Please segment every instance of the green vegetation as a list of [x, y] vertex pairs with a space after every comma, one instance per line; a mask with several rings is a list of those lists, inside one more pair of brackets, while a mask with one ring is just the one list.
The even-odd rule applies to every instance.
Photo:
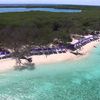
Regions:
[[[82, 35], [87, 34], [91, 30], [100, 30], [100, 8], [98, 7], [81, 7], [77, 9], [85, 9], [80, 13], [60, 13], [42, 12], [25, 12], [7, 13], [1, 13], [0, 16], [0, 44], [1, 46], [5, 46], [10, 48], [14, 47], [12, 48], [20, 47], [20, 46], [28, 44], [33, 45], [45, 45], [52, 42], [55, 38], [56, 38], [60, 39], [63, 43], [67, 43], [67, 42], [71, 41], [70, 35], [73, 34], [78, 34]], [[62, 8], [61, 6], [55, 7], [58, 8]], [[65, 6], [62, 7], [65, 8]], [[73, 8], [75, 8], [74, 5]], [[68, 8], [67, 6], [66, 8]], [[72, 9], [72, 6], [71, 7]]]

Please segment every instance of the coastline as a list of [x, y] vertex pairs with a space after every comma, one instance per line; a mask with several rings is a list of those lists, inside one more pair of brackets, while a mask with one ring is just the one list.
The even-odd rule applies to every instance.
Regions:
[[[100, 42], [98, 42], [98, 39], [97, 41], [93, 41], [89, 43], [82, 47], [82, 49], [78, 52], [84, 54], [82, 55], [76, 55], [72, 53], [71, 54], [68, 50], [66, 53], [57, 54], [47, 55], [49, 56], [43, 55], [38, 55], [30, 56], [32, 59], [32, 63], [35, 63], [35, 65], [46, 64], [59, 62], [66, 61], [71, 60], [69, 61], [77, 60], [81, 60], [83, 58], [88, 56], [93, 48], [95, 47], [93, 46], [97, 46]], [[8, 59], [4, 59], [0, 60], [0, 72], [6, 72], [4, 71], [14, 70], [14, 69], [16, 65], [16, 60], [11, 58], [6, 58]], [[27, 61], [24, 60], [20, 60], [23, 62], [21, 63], [25, 63]]]
[[89, 43], [82, 47], [82, 49], [78, 52], [84, 55], [76, 55], [72, 53], [71, 54], [68, 50], [66, 53], [59, 54], [55, 54], [49, 55], [46, 57], [45, 55], [37, 56], [31, 56], [31, 57], [33, 61], [32, 63], [36, 62], [35, 63], [35, 65], [44, 64], [54, 63], [64, 61], [66, 61], [70, 60], [71, 61], [75, 60], [79, 60], [83, 58], [88, 56], [93, 48], [95, 47], [93, 46], [97, 46], [100, 42], [96, 41], [93, 41]]

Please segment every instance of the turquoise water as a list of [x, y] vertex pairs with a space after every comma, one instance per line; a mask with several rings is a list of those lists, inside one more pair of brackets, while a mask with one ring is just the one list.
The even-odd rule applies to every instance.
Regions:
[[6, 73], [1, 73], [0, 76], [0, 100], [100, 100], [100, 46], [97, 46], [99, 47], [93, 49], [90, 56], [79, 61], [80, 60], [72, 61], [74, 62], [67, 61], [55, 64], [43, 65], [38, 66], [32, 71], [27, 70], [19, 71], [14, 71]]
[[75, 12], [73, 13], [77, 12], [81, 12], [81, 10], [77, 10], [73, 9], [75, 10], [71, 9], [61, 9], [47, 8], [0, 8], [0, 13], [11, 12], [22, 12], [35, 11], [41, 11], [54, 12], [68, 12], [66, 13], [71, 12]]

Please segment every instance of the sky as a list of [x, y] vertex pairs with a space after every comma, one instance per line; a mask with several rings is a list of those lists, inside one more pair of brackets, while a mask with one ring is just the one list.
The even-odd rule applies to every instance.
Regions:
[[0, 0], [0, 4], [28, 4], [26, 3], [31, 4], [77, 4], [80, 5], [78, 4], [85, 5], [100, 5], [100, 0]]

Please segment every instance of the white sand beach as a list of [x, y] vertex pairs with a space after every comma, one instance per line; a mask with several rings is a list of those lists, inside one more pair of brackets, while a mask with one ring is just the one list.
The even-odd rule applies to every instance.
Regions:
[[16, 61], [14, 59], [8, 58], [6, 59], [4, 59], [0, 60], [0, 72], [8, 71], [9, 70], [13, 70], [15, 65], [16, 65]]
[[[100, 43], [100, 42], [96, 41], [92, 41], [94, 42], [91, 42], [82, 47], [82, 49], [78, 52], [84, 54], [82, 55], [77, 55], [73, 54], [68, 51], [65, 53], [57, 54], [47, 55], [49, 56], [43, 55], [39, 55], [41, 56], [37, 55], [31, 56], [32, 60], [32, 63], [35, 63], [35, 65], [44, 64], [46, 64], [58, 62], [72, 60], [70, 61], [77, 60], [78, 60], [84, 57], [89, 56], [87, 55], [91, 53], [89, 52], [93, 49], [91, 48], [96, 48], [93, 46], [95, 46]], [[16, 60], [11, 58], [6, 58], [8, 59], [4, 59], [0, 60], [0, 72], [8, 71], [9, 70], [13, 70], [14, 68], [15, 65], [16, 67]], [[22, 60], [22, 63], [25, 63], [25, 60]]]
[[54, 54], [46, 56], [45, 55], [37, 56], [31, 56], [33, 61], [33, 63], [37, 64], [35, 65], [40, 64], [45, 64], [58, 62], [63, 61], [74, 60], [78, 60], [84, 57], [89, 56], [87, 55], [91, 53], [89, 52], [93, 49], [91, 48], [95, 48], [93, 47], [95, 46], [100, 43], [100, 42], [96, 41], [92, 41], [94, 42], [91, 42], [82, 47], [82, 49], [78, 52], [84, 55], [77, 55], [73, 54], [68, 51], [65, 53], [58, 54]]

